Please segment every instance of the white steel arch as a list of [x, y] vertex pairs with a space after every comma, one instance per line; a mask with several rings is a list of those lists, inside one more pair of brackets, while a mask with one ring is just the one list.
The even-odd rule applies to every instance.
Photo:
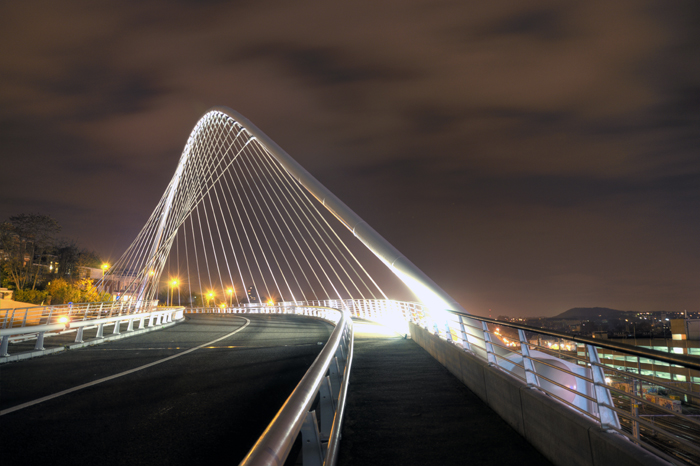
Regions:
[[[293, 158], [249, 120], [237, 112], [227, 107], [214, 107], [202, 116], [190, 134], [174, 175], [158, 205], [144, 228], [111, 273], [129, 276], [133, 282], [132, 294], [141, 304], [153, 299], [168, 254], [178, 230], [226, 169], [234, 162], [238, 155], [252, 146], [260, 147], [273, 158], [300, 184], [340, 221], [409, 288], [430, 311], [433, 320], [441, 323], [447, 320], [446, 310], [466, 312], [455, 300], [300, 165]], [[201, 156], [205, 152], [211, 156]]]

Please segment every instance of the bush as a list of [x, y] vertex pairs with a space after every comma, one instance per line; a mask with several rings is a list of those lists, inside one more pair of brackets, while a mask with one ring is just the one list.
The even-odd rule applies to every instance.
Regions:
[[59, 278], [51, 281], [47, 286], [45, 291], [33, 290], [15, 290], [13, 299], [16, 301], [35, 304], [66, 304], [70, 302], [77, 303], [102, 302], [107, 302], [111, 301], [112, 297], [109, 293], [99, 291], [90, 279], [81, 280], [77, 285], [72, 285], [64, 279]]
[[47, 287], [46, 291], [50, 298], [50, 304], [65, 304], [71, 302], [75, 303], [80, 302], [81, 293], [79, 289], [73, 286], [63, 279], [59, 278], [51, 281]]
[[93, 281], [87, 278], [80, 281], [77, 286], [80, 292], [80, 302], [86, 303], [93, 302], [107, 302], [111, 301], [111, 294], [104, 292], [100, 292], [94, 285]]
[[33, 290], [15, 290], [13, 296], [14, 301], [35, 304], [44, 304], [47, 299], [47, 294], [45, 291]]

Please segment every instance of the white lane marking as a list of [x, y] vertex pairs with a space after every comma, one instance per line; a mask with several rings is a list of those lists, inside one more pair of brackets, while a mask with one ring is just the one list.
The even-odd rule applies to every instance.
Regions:
[[31, 401], [0, 411], [0, 416], [14, 412], [55, 398], [92, 386], [123, 376], [154, 366], [168, 361], [187, 354], [210, 345], [233, 335], [243, 330], [250, 324], [250, 320], [241, 316], [236, 316], [242, 318], [247, 321], [243, 326], [232, 332], [219, 338], [182, 352], [166, 358], [129, 370], [68, 389]]

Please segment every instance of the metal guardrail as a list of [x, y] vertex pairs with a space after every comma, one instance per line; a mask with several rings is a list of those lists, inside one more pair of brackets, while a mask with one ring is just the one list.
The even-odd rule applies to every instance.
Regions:
[[[273, 306], [186, 309], [184, 312], [298, 314], [325, 319], [337, 324], [333, 334], [317, 359], [243, 463], [249, 465], [267, 464], [265, 458], [272, 451], [285, 457], [300, 432], [303, 439], [305, 465], [333, 465], [336, 455], [352, 358], [353, 338], [349, 315], [383, 323], [402, 333], [407, 330], [408, 320], [420, 325], [499, 370], [503, 370], [532, 388], [542, 391], [555, 400], [598, 423], [602, 428], [619, 434], [674, 464], [700, 465], [700, 386], [693, 377], [700, 377], [697, 358], [624, 345], [615, 341], [594, 339], [454, 312], [442, 327], [431, 321], [428, 312], [421, 304], [383, 300], [330, 300], [321, 301], [277, 303]], [[686, 370], [686, 380], [664, 380], [661, 375]], [[317, 397], [322, 400], [315, 411], [310, 411]], [[77, 327], [96, 323], [86, 318]], [[101, 318], [105, 321], [127, 318], [123, 316]], [[54, 321], [39, 325], [56, 325]], [[333, 412], [329, 429], [329, 412]], [[5, 330], [0, 330], [4, 342]]]
[[238, 314], [243, 313], [268, 314], [293, 314], [321, 318], [334, 324], [335, 328], [318, 356], [267, 428], [240, 464], [242, 466], [282, 465], [287, 458], [297, 438], [301, 434], [303, 466], [332, 466], [336, 464], [341, 430], [353, 354], [354, 338], [350, 316], [346, 304], [341, 301], [316, 301], [312, 302], [280, 303], [274, 306], [269, 306], [187, 309], [188, 313]]
[[[693, 377], [700, 377], [698, 358], [635, 347], [612, 341], [588, 338], [507, 322], [454, 312], [442, 328], [430, 319], [429, 315], [416, 307], [411, 311], [411, 320], [486, 362], [491, 366], [507, 372], [531, 388], [540, 390], [559, 402], [598, 423], [603, 429], [617, 433], [674, 464], [700, 465], [700, 384], [693, 382]], [[684, 380], [664, 380], [661, 376], [674, 378], [674, 371], [685, 371]]]
[[0, 309], [0, 329], [18, 328], [37, 325], [50, 321], [53, 316], [86, 316], [90, 318], [119, 315], [126, 315], [155, 309], [158, 301], [138, 303], [125, 299], [116, 301], [84, 303], [72, 303], [55, 305], [12, 308]]
[[[44, 351], [44, 338], [48, 335], [76, 331], [75, 343], [83, 342], [84, 329], [98, 328], [95, 338], [104, 338], [104, 325], [113, 325], [113, 334], [119, 334], [121, 322], [128, 321], [127, 333], [133, 331], [135, 322], [139, 322], [139, 329], [145, 327], [148, 319], [148, 328], [182, 318], [184, 309], [180, 307], [172, 308], [157, 308], [153, 305], [149, 309], [133, 306], [121, 306], [113, 302], [108, 303], [86, 303], [57, 306], [22, 308], [18, 314], [16, 309], [8, 309], [0, 310], [0, 317], [4, 325], [0, 329], [0, 357], [8, 357], [9, 345], [10, 341], [36, 338], [34, 351]], [[16, 316], [22, 317], [18, 325], [14, 325]]]

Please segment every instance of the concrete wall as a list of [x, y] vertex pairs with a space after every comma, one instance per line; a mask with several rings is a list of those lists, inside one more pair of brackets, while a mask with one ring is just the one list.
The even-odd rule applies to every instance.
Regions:
[[411, 323], [410, 330], [413, 339], [494, 410], [511, 426], [556, 465], [566, 466], [589, 465], [603, 466], [650, 465], [667, 465], [670, 464], [634, 444], [623, 436], [604, 432], [597, 423], [554, 400], [538, 390], [529, 388], [519, 380], [500, 370], [491, 367], [484, 361], [443, 340], [424, 329]]

